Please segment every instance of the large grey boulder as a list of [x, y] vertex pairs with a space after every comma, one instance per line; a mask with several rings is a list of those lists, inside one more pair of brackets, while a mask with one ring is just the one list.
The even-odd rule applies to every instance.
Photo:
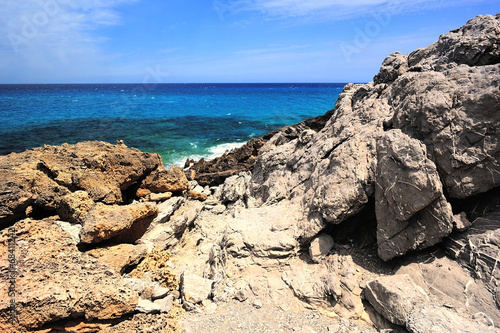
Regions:
[[409, 137], [398, 130], [391, 130], [381, 135], [377, 141], [377, 167], [375, 196], [376, 201], [378, 253], [381, 258], [387, 260], [404, 254], [409, 250], [429, 247], [439, 242], [452, 231], [453, 217], [451, 206], [446, 200], [442, 191], [442, 185], [435, 165], [427, 156], [425, 146], [419, 141]]
[[453, 30], [448, 33], [441, 35], [438, 41], [426, 48], [416, 50], [408, 55], [407, 57], [410, 70], [439, 70], [463, 64], [470, 66], [483, 66], [500, 63], [500, 36], [499, 31], [500, 13], [495, 16], [487, 15], [474, 17], [461, 28]]
[[498, 89], [500, 82], [500, 64], [477, 67], [471, 67], [464, 65], [440, 72], [407, 73], [393, 83], [393, 92], [392, 105], [394, 109], [393, 126], [424, 143], [431, 158], [436, 164], [444, 185], [450, 196], [454, 198], [464, 198], [488, 191], [500, 183], [500, 147], [498, 143], [498, 125], [500, 121], [500, 96]]

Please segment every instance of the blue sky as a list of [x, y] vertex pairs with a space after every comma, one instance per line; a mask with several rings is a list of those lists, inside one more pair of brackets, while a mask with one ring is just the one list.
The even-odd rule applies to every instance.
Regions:
[[216, 82], [370, 82], [386, 56], [395, 51], [407, 53], [435, 42], [441, 34], [459, 27], [475, 16], [500, 12], [499, 0], [453, 1], [349, 0], [119, 0], [0, 0], [2, 4], [0, 19], [0, 83], [143, 83]]

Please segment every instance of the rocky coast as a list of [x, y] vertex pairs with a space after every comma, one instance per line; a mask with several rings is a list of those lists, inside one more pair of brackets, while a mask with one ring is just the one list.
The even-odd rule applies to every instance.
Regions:
[[460, 28], [440, 36], [436, 43], [405, 55], [397, 52], [388, 56], [370, 84], [347, 84], [333, 109], [322, 116], [280, 129], [211, 161], [187, 161], [185, 167], [165, 168], [159, 155], [127, 147], [124, 143], [82, 142], [75, 145], [48, 146], [0, 157], [0, 332], [229, 332], [497, 332], [500, 325], [500, 32], [500, 14], [475, 17]]

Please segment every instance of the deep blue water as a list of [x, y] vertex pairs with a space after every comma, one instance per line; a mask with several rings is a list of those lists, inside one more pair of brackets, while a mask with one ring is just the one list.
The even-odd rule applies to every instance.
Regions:
[[127, 146], [161, 154], [164, 163], [182, 165], [187, 158], [213, 157], [222, 154], [225, 150], [242, 144], [252, 138], [261, 136], [277, 128], [299, 122], [310, 117], [321, 115], [333, 108], [339, 94], [345, 84], [168, 84], [152, 85], [130, 84], [40, 85], [0, 85], [0, 155], [22, 151], [47, 144], [58, 145], [66, 142], [71, 144], [87, 140], [98, 140], [113, 143], [122, 139]]

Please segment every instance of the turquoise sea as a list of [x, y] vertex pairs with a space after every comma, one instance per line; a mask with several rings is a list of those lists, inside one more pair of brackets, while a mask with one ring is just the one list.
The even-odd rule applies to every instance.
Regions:
[[90, 140], [99, 140], [114, 143], [118, 140], [123, 140], [127, 146], [137, 148], [143, 151], [160, 153], [166, 165], [183, 165], [187, 158], [212, 158], [222, 154], [225, 150], [239, 146], [252, 138], [261, 136], [277, 128], [299, 122], [310, 117], [321, 115], [333, 108], [345, 83], [319, 84], [288, 84], [160, 84], [156, 85], [126, 84], [0, 85], [0, 155], [22, 151], [47, 144], [54, 145]]

